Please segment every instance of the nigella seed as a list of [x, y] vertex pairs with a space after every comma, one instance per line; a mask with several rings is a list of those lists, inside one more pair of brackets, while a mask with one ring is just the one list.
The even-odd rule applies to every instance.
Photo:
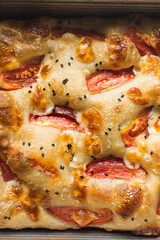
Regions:
[[12, 218], [8, 217], [8, 221], [9, 220]]
[[87, 97], [85, 94], [84, 96], [85, 100]]
[[109, 126], [108, 130], [111, 131], [112, 130]]
[[124, 94], [122, 94], [121, 97], [122, 99], [124, 96]]
[[92, 170], [91, 172], [92, 176], [94, 173]]
[[52, 109], [52, 112], [55, 113], [55, 109]]
[[150, 155], [153, 155], [153, 152], [151, 150]]
[[60, 194], [58, 193], [60, 192], [55, 192], [56, 195]]
[[143, 221], [148, 222], [148, 220], [146, 219]]
[[45, 91], [45, 88], [43, 88], [43, 91]]
[[82, 176], [79, 177], [82, 179], [84, 179], [84, 177]]
[[56, 144], [52, 144], [53, 148], [55, 145]]
[[6, 217], [5, 215], [4, 219], [8, 219], [7, 215]]
[[109, 175], [105, 173], [105, 176], [107, 176]]
[[100, 61], [99, 64], [102, 65], [102, 61]]
[[31, 145], [30, 141], [28, 144], [29, 148]]
[[29, 87], [32, 88], [32, 86]]
[[49, 82], [48, 84], [49, 88], [51, 85]]
[[66, 100], [65, 105], [68, 105], [69, 103], [69, 101], [67, 101]]
[[46, 189], [45, 192], [48, 193], [50, 191]]
[[108, 132], [105, 132], [105, 135], [108, 135]]
[[157, 117], [160, 119], [160, 116]]
[[42, 148], [44, 147], [40, 147], [40, 150], [44, 149]]
[[98, 67], [96, 70], [97, 71], [99, 71]]
[[131, 218], [132, 221], [134, 221], [134, 218]]
[[25, 142], [23, 142], [22, 145], [25, 145]]
[[69, 96], [69, 93], [66, 93], [67, 96]]
[[56, 59], [55, 63], [56, 63], [60, 60]]
[[118, 101], [121, 101], [120, 97], [119, 99], [118, 97]]
[[70, 57], [71, 60], [73, 60], [73, 57]]
[[67, 146], [68, 150], [72, 148], [72, 144], [67, 144]]
[[61, 64], [61, 68], [63, 68], [63, 64]]
[[68, 65], [71, 66], [71, 64], [72, 63], [68, 62]]
[[29, 90], [28, 93], [31, 93], [31, 90]]
[[64, 166], [60, 166], [60, 169], [63, 170], [64, 170], [65, 167]]
[[97, 68], [98, 64], [98, 63], [96, 63], [95, 65]]
[[61, 82], [64, 84], [66, 84], [68, 81], [68, 79], [66, 78]]
[[44, 157], [44, 153], [42, 153], [42, 157]]

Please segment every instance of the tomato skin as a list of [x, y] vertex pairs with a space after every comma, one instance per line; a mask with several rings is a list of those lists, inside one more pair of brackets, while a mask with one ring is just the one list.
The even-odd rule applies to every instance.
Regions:
[[93, 94], [110, 90], [114, 88], [124, 84], [129, 81], [133, 79], [135, 76], [132, 70], [132, 66], [131, 68], [114, 71], [112, 70], [106, 70], [98, 72], [94, 74], [87, 78], [87, 86], [90, 93], [91, 94]]
[[138, 169], [130, 169], [126, 167], [122, 159], [113, 157], [114, 158], [110, 157], [109, 158], [103, 159], [100, 160], [90, 164], [86, 170], [85, 171], [85, 175], [89, 177], [100, 179], [115, 179], [132, 180], [136, 180], [143, 183], [147, 181], [147, 175], [145, 170], [141, 167]]
[[14, 174], [6, 163], [0, 159], [0, 167], [2, 172], [2, 176], [5, 183], [6, 182], [13, 180], [16, 180], [17, 178], [18, 177]]
[[69, 130], [84, 132], [84, 129], [81, 128], [76, 120], [76, 116], [74, 114], [72, 109], [68, 107], [64, 106], [56, 105], [54, 109], [54, 112], [48, 115], [38, 116], [39, 115], [33, 116], [35, 115], [30, 115], [29, 121], [34, 124], [39, 125], [49, 126], [64, 130], [71, 129]]
[[[85, 226], [97, 224], [101, 224], [110, 221], [112, 218], [112, 213], [110, 209], [88, 210], [90, 209], [85, 208], [81, 208], [75, 207], [65, 206], [67, 207], [52, 207], [47, 209], [53, 216], [58, 218], [63, 221], [73, 224], [83, 227]], [[74, 220], [74, 215], [78, 213], [80, 213], [79, 216], [82, 217], [82, 223], [79, 223]], [[86, 218], [88, 214], [92, 216], [93, 214], [94, 216], [95, 217], [91, 217], [88, 221], [88, 218], [86, 222], [85, 216]], [[84, 213], [84, 217], [83, 215]]]
[[148, 126], [148, 122], [149, 114], [151, 110], [151, 107], [147, 107], [149, 108], [144, 109], [137, 118], [130, 123], [124, 128], [120, 131], [123, 141], [126, 147], [136, 146], [137, 145], [136, 140], [139, 135], [145, 133], [146, 137], [148, 137], [148, 132], [147, 128]]
[[128, 28], [125, 34], [125, 35], [131, 39], [131, 40], [136, 46], [141, 56], [148, 55], [148, 56], [153, 55], [158, 55], [156, 51], [157, 50], [153, 48], [150, 43], [150, 36], [145, 36], [145, 32], [144, 34], [141, 30], [137, 29], [133, 26], [132, 26]]
[[37, 74], [40, 68], [40, 65], [44, 56], [44, 55], [35, 58], [23, 64], [18, 68], [16, 69], [3, 72], [0, 73], [0, 89], [9, 90], [15, 90], [20, 89], [24, 87], [26, 87], [36, 82], [37, 76]]
[[54, 39], [62, 37], [63, 34], [67, 33], [71, 33], [79, 37], [83, 37], [84, 36], [92, 38], [96, 40], [105, 41], [105, 35], [102, 35], [104, 34], [98, 32], [95, 30], [90, 30], [78, 28], [74, 28], [68, 27], [61, 28], [56, 27], [52, 29], [52, 39]]

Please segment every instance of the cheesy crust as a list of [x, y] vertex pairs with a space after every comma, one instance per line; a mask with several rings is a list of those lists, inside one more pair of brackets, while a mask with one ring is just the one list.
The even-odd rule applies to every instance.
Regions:
[[107, 230], [127, 230], [139, 235], [158, 235], [160, 231], [160, 149], [159, 145], [160, 133], [160, 19], [150, 19], [139, 15], [120, 19], [84, 18], [80, 19], [57, 19], [44, 17], [28, 21], [5, 20], [0, 22], [0, 186], [0, 228], [22, 229], [23, 228], [76, 229], [87, 226], [103, 228]]

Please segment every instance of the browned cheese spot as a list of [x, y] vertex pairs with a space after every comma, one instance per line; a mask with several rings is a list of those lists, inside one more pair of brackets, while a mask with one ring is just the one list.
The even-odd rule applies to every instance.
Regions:
[[85, 152], [89, 154], [89, 155], [93, 155], [96, 156], [100, 155], [102, 151], [102, 147], [101, 142], [99, 137], [91, 134], [86, 134], [85, 137], [84, 144], [85, 148]]
[[121, 67], [122, 62], [125, 61], [126, 56], [127, 54], [127, 50], [129, 45], [128, 40], [126, 37], [120, 36], [115, 36], [106, 40], [108, 44], [108, 48], [109, 56], [110, 65], [111, 65], [113, 69], [120, 69]]
[[51, 66], [49, 65], [45, 65], [42, 69], [40, 74], [41, 74], [42, 77], [45, 81], [46, 79], [46, 78], [49, 73], [51, 69]]
[[72, 193], [73, 197], [73, 198], [78, 200], [81, 201], [85, 200], [87, 193], [87, 186], [86, 181], [87, 181], [85, 177], [83, 176], [84, 170], [84, 166], [82, 165], [80, 166], [76, 169], [73, 172], [74, 182], [73, 187], [74, 185], [73, 194]]
[[121, 216], [121, 217], [126, 218], [132, 215], [141, 205], [143, 201], [143, 193], [142, 189], [138, 186], [129, 186], [125, 193], [123, 197], [123, 199], [120, 204], [116, 207], [116, 213]]
[[143, 94], [139, 88], [134, 87], [130, 88], [127, 92], [127, 95], [130, 100], [136, 104], [141, 105], [142, 105], [142, 106], [147, 104], [151, 101], [150, 97], [147, 96]]
[[94, 50], [93, 52], [92, 45], [92, 39], [88, 37], [83, 37], [80, 42], [78, 46], [77, 47], [77, 57], [80, 62], [87, 63], [94, 61], [95, 57]]
[[81, 116], [83, 122], [84, 121], [86, 123], [87, 127], [91, 132], [98, 131], [100, 130], [103, 124], [102, 116], [99, 110], [98, 110], [94, 107], [92, 108], [91, 108], [88, 110], [84, 112], [83, 112]]
[[31, 98], [31, 100], [33, 104], [34, 105], [39, 108], [45, 108], [46, 104], [47, 104], [47, 100], [41, 86], [38, 84], [37, 84], [34, 91], [33, 92]]
[[160, 61], [157, 57], [153, 56], [151, 57], [147, 57], [146, 61], [142, 62], [140, 67], [141, 67], [142, 74], [144, 74], [152, 76], [159, 77], [160, 79]]

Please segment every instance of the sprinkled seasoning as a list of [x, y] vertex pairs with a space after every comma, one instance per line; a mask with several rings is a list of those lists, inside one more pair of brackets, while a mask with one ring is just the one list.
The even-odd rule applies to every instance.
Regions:
[[69, 101], [67, 101], [66, 100], [65, 105], [68, 105], [69, 103]]
[[62, 67], [60, 68], [63, 68], [63, 64], [59, 65]]
[[58, 193], [60, 192], [55, 192], [56, 195], [60, 194]]
[[68, 81], [68, 79], [66, 78], [61, 82], [64, 84], [66, 84]]
[[64, 166], [60, 166], [60, 169], [63, 170], [64, 170], [65, 167]]
[[68, 62], [68, 65], [71, 66], [71, 64], [72, 63]]
[[79, 177], [82, 179], [84, 179], [84, 177], [82, 176]]
[[53, 148], [55, 145], [56, 144], [52, 144]]
[[71, 60], [73, 60], [73, 57], [70, 57]]
[[25, 142], [22, 142], [22, 145], [25, 145]]
[[40, 150], [44, 149], [42, 148], [44, 147], [40, 147]]
[[31, 93], [31, 90], [29, 90], [28, 93]]
[[28, 144], [29, 148], [31, 145], [30, 141]]
[[44, 157], [44, 153], [42, 153], [42, 157]]
[[56, 59], [55, 63], [56, 63], [60, 60]]
[[119, 99], [118, 97], [118, 101], [121, 101], [120, 97]]
[[108, 135], [108, 132], [105, 132], [105, 135]]

